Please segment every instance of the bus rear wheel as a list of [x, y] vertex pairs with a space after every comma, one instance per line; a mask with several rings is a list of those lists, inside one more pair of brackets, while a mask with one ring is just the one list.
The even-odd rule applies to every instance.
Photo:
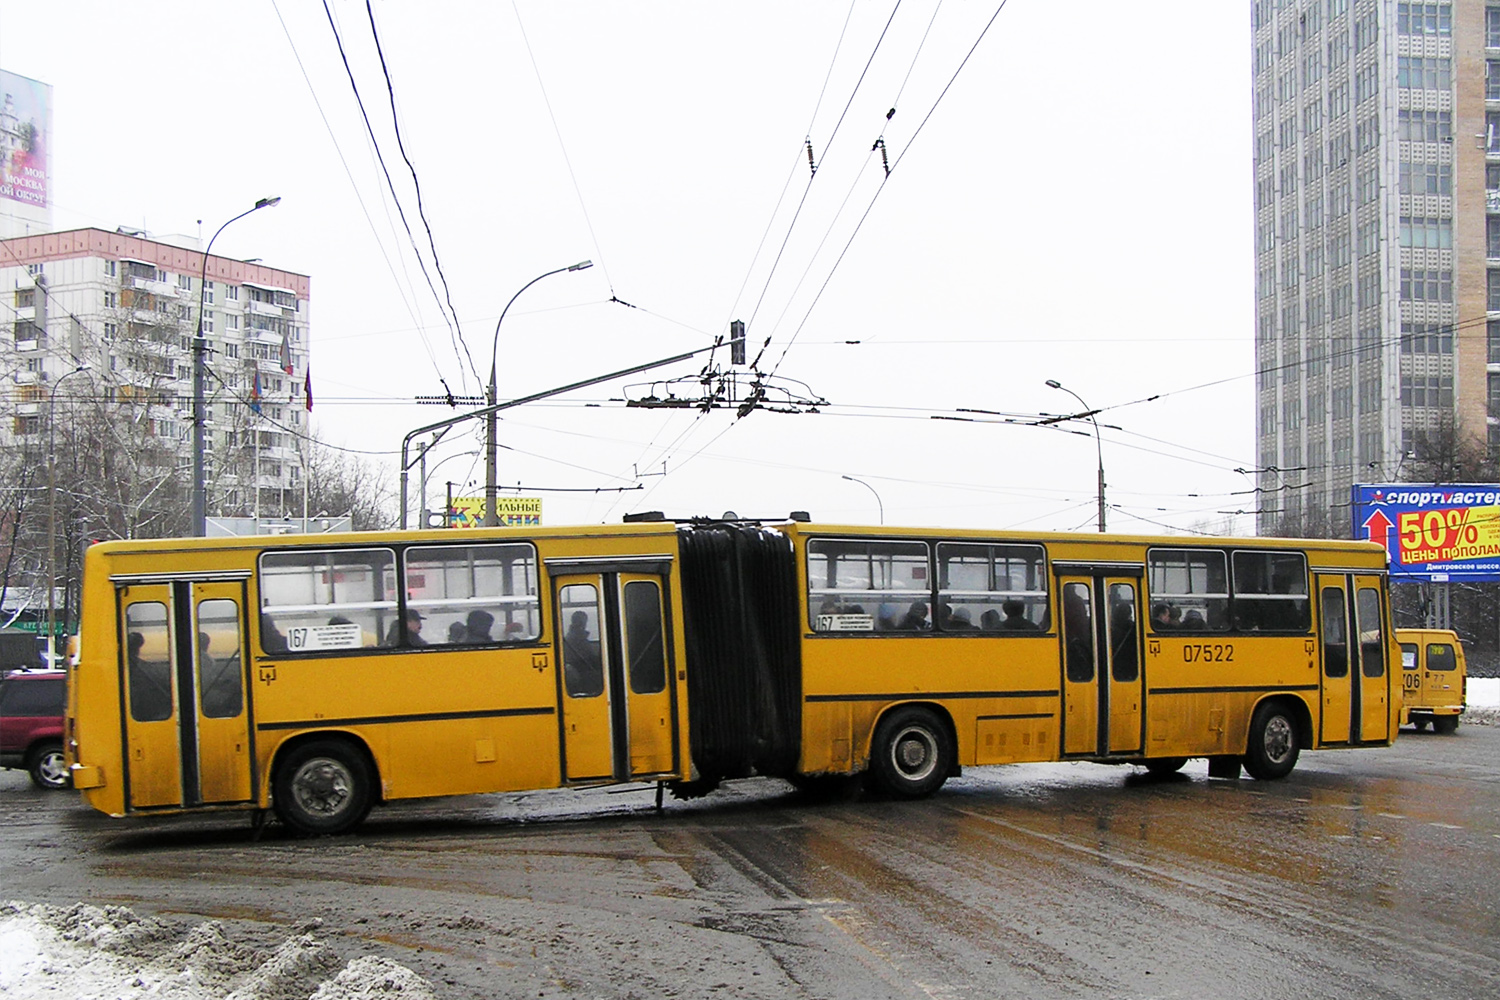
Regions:
[[1441, 734], [1452, 734], [1456, 732], [1459, 726], [1459, 716], [1434, 716], [1433, 721], [1433, 727], [1436, 733]]
[[1276, 702], [1267, 702], [1258, 707], [1251, 720], [1246, 751], [1243, 762], [1246, 771], [1256, 780], [1277, 780], [1285, 777], [1293, 770], [1300, 753], [1298, 730], [1295, 718], [1283, 704]]
[[338, 834], [353, 829], [364, 819], [372, 804], [372, 769], [361, 751], [342, 740], [317, 740], [291, 749], [277, 768], [273, 788], [273, 805], [281, 821], [301, 833], [312, 835]]
[[882, 720], [875, 733], [872, 751], [872, 769], [878, 788], [895, 797], [913, 799], [927, 796], [937, 791], [944, 783], [952, 766], [954, 753], [947, 729], [931, 710], [917, 707], [895, 709]]

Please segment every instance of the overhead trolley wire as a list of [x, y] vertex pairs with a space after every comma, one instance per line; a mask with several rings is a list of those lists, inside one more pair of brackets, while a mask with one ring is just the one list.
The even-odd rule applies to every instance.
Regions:
[[366, 0], [366, 9], [372, 38], [381, 67], [390, 104], [392, 129], [402, 158], [409, 171], [415, 192], [417, 213], [422, 223], [448, 308], [453, 317], [458, 342], [462, 349], [477, 380], [478, 374], [463, 335], [457, 312], [452, 302], [450, 288], [443, 270], [432, 230], [423, 205], [420, 183], [416, 169], [405, 149], [401, 131], [393, 84], [380, 40], [370, 0]]
[[[375, 239], [375, 244], [386, 263], [404, 307], [435, 370], [441, 373], [438, 361], [421, 323], [407, 294], [410, 278], [402, 267], [405, 283], [401, 281], [355, 180], [351, 169], [320, 101], [288, 27], [275, 0], [271, 1], [294, 57], [340, 161], [355, 197]], [[341, 339], [324, 337], [319, 340], [325, 342], [330, 339]]]
[[[869, 203], [829, 271], [813, 300], [770, 373], [774, 375], [784, 361], [787, 354], [801, 332], [870, 213], [889, 179], [911, 148], [960, 74], [966, 66], [1009, 0], [1002, 0], [954, 72], [905, 144], [901, 152], [891, 164], [872, 195]], [[770, 339], [762, 348], [762, 355]]]
[[323, 7], [362, 118], [376, 155], [380, 168], [397, 209], [399, 218], [407, 234], [425, 280], [449, 329], [456, 355], [461, 349], [464, 356], [468, 358], [470, 370], [474, 375], [476, 382], [482, 382], [465, 345], [461, 348], [462, 340], [458, 327], [456, 315], [450, 316], [443, 298], [439, 295], [403, 209], [364, 103], [328, 3], [324, 0]]

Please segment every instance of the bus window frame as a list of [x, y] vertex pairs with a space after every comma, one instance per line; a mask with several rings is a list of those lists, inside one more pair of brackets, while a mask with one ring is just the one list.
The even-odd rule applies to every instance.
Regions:
[[[314, 659], [359, 656], [468, 651], [507, 647], [534, 646], [543, 643], [546, 630], [545, 614], [540, 594], [542, 563], [534, 540], [528, 539], [487, 542], [469, 538], [450, 541], [425, 540], [408, 543], [314, 547], [288, 547], [263, 550], [257, 558], [255, 580], [260, 628], [258, 646], [261, 655], [292, 659]], [[409, 608], [421, 611], [422, 604], [407, 599], [407, 551], [443, 548], [488, 547], [525, 547], [531, 580], [539, 593], [483, 598], [484, 606], [512, 603], [534, 606], [538, 624], [536, 634], [517, 638], [493, 637], [491, 641], [454, 643], [429, 640], [426, 645], [415, 646], [406, 644], [404, 624], [401, 632], [402, 640], [387, 644], [383, 634], [375, 634], [376, 644], [322, 649], [268, 649], [264, 644], [266, 618], [275, 622], [277, 610], [285, 608], [294, 612], [314, 608], [338, 613], [341, 608], [359, 610], [370, 608], [389, 611], [396, 622], [404, 622]], [[262, 583], [263, 560], [270, 555], [352, 552], [384, 551], [393, 555], [394, 599], [386, 601], [336, 605], [266, 605]], [[471, 599], [478, 607], [481, 599]]]
[[[1149, 546], [1145, 552], [1146, 570], [1145, 585], [1150, 631], [1155, 636], [1189, 636], [1205, 632], [1217, 635], [1307, 636], [1314, 634], [1313, 605], [1314, 598], [1310, 564], [1305, 551], [1281, 548], [1242, 548]], [[1223, 560], [1225, 592], [1192, 593], [1159, 592], [1152, 586], [1154, 558], [1163, 553], [1217, 553]], [[1276, 594], [1253, 591], [1240, 592], [1236, 580], [1236, 560], [1241, 554], [1271, 558], [1282, 556], [1295, 557], [1301, 562], [1305, 593]], [[1220, 600], [1224, 601], [1222, 625], [1215, 627], [1205, 615], [1206, 628], [1194, 628], [1177, 625], [1165, 627], [1155, 619], [1154, 609], [1161, 605], [1183, 600], [1202, 602]], [[1285, 628], [1245, 627], [1241, 607], [1259, 605], [1271, 601], [1288, 602], [1301, 601], [1305, 604], [1302, 625]]]

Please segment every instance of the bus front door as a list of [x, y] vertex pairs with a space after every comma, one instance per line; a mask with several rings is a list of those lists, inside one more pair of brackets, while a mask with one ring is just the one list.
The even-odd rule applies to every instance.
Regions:
[[1138, 581], [1097, 575], [1090, 577], [1062, 577], [1059, 581], [1062, 600], [1062, 626], [1063, 752], [1065, 756], [1102, 756], [1110, 754], [1136, 754], [1142, 750], [1143, 689]]
[[678, 744], [674, 710], [675, 687], [669, 669], [669, 645], [661, 577], [625, 571], [554, 577], [558, 658], [561, 666], [561, 695], [565, 781], [572, 782], [644, 780], [674, 774], [678, 768]]
[[254, 781], [243, 645], [243, 589], [240, 583], [198, 583], [183, 581], [166, 584], [124, 585], [119, 591], [122, 691], [124, 695], [126, 780], [130, 807], [142, 809], [245, 802], [252, 798]]

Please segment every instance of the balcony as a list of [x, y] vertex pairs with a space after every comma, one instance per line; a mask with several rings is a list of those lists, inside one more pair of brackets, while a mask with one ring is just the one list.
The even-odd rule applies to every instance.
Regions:
[[14, 373], [14, 382], [18, 385], [36, 385], [41, 380], [40, 373], [33, 371], [19, 371]]
[[138, 277], [131, 277], [129, 281], [129, 287], [152, 294], [174, 299], [181, 297], [182, 291], [173, 283]]
[[32, 416], [37, 416], [40, 412], [40, 404], [35, 402], [21, 402], [16, 405], [16, 415], [21, 417]]

